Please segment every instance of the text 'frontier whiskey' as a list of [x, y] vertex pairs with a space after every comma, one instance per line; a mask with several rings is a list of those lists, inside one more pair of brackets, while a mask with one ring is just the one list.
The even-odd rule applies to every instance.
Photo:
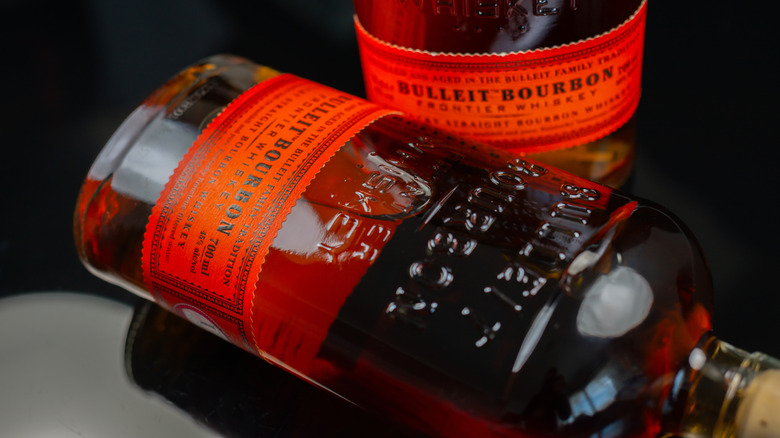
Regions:
[[531, 157], [592, 180], [615, 186], [625, 183], [633, 165], [634, 145], [634, 113], [639, 101], [646, 6], [646, 0], [513, 0], [505, 1], [459, 0], [448, 1], [422, 0], [354, 0], [357, 33], [368, 99], [403, 111], [423, 121], [465, 138], [470, 138]]
[[756, 431], [780, 431], [777, 418], [756, 407], [779, 402], [777, 361], [733, 349], [710, 336], [711, 288], [708, 268], [690, 232], [665, 209], [612, 189], [490, 147], [457, 138], [350, 95], [234, 57], [216, 55], [186, 69], [154, 93], [118, 128], [89, 171], [76, 207], [74, 233], [81, 258], [94, 274], [154, 301], [212, 333], [362, 407], [431, 436], [495, 437], [688, 434], [757, 436]]

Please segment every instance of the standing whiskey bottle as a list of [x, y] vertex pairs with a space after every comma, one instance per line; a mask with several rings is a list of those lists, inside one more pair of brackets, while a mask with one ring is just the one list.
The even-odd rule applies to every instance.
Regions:
[[401, 110], [462, 137], [471, 138], [522, 154], [595, 181], [617, 186], [625, 182], [633, 166], [634, 143], [634, 112], [639, 102], [646, 0], [522, 0], [500, 1], [464, 0], [444, 1], [354, 0], [357, 33], [368, 99]]
[[433, 436], [506, 437], [565, 435], [655, 436], [659, 433], [754, 436], [757, 429], [777, 434], [778, 373], [776, 360], [737, 351], [710, 336], [711, 286], [707, 265], [689, 231], [667, 211], [651, 203], [500, 150], [456, 138], [356, 97], [234, 57], [216, 56], [189, 67], [149, 97], [117, 130], [92, 166], [78, 197], [74, 230], [80, 257], [94, 274], [156, 302], [218, 336], [360, 406]]

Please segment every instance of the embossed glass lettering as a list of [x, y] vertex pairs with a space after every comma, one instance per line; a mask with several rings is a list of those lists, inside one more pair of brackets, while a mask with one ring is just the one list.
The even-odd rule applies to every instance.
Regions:
[[477, 246], [477, 241], [468, 237], [459, 235], [455, 233], [441, 229], [438, 229], [428, 241], [428, 248], [430, 252], [447, 254], [460, 257], [464, 257], [470, 255]]
[[396, 180], [394, 177], [387, 175], [380, 174], [379, 172], [372, 172], [366, 176], [366, 180], [362, 184], [362, 186], [371, 190], [375, 190], [381, 193], [385, 193], [395, 184]]
[[435, 312], [438, 306], [436, 302], [428, 302], [420, 295], [413, 292], [407, 292], [403, 287], [396, 288], [395, 299], [386, 307], [385, 314], [392, 318], [411, 324], [419, 328], [426, 328], [425, 318]]
[[412, 279], [417, 282], [433, 288], [445, 288], [452, 282], [454, 277], [449, 267], [443, 265], [437, 261], [432, 260], [414, 262], [409, 268], [409, 274]]
[[507, 206], [507, 204], [512, 203], [515, 198], [511, 195], [489, 187], [484, 187], [480, 186], [475, 188], [470, 191], [468, 198], [469, 203], [483, 208], [497, 214], [501, 214]]
[[475, 343], [475, 346], [482, 347], [486, 345], [488, 341], [493, 340], [502, 326], [501, 322], [497, 322], [490, 324], [485, 323], [481, 318], [474, 314], [473, 310], [468, 307], [464, 307], [461, 311], [461, 315], [468, 317], [471, 322], [473, 322], [480, 331], [482, 335]]
[[468, 230], [474, 230], [484, 232], [488, 230], [497, 219], [493, 216], [486, 213], [471, 209], [466, 204], [457, 204], [454, 209], [454, 214], [443, 219], [443, 223], [451, 225], [462, 225]]
[[583, 224], [587, 224], [592, 211], [591, 209], [583, 206], [562, 202], [558, 202], [552, 208], [549, 214], [553, 217], [559, 218], [576, 222]]
[[538, 177], [544, 175], [547, 171], [545, 168], [534, 163], [530, 163], [520, 158], [517, 158], [512, 161], [508, 163], [508, 167], [513, 170], [521, 172], [529, 176]]
[[570, 183], [565, 183], [561, 185], [561, 195], [567, 198], [572, 199], [581, 199], [590, 201], [594, 201], [600, 198], [600, 194], [597, 189], [589, 188], [584, 188], [576, 186]]

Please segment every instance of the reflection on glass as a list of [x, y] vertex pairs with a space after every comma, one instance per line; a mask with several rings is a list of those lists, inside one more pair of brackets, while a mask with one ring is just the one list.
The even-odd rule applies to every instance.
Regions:
[[244, 351], [233, 346], [152, 303], [144, 302], [137, 306], [127, 335], [125, 355], [126, 371], [132, 382], [144, 390], [158, 394], [202, 424], [227, 437], [280, 438], [379, 437], [413, 437], [380, 419], [370, 416], [345, 401], [316, 388]]

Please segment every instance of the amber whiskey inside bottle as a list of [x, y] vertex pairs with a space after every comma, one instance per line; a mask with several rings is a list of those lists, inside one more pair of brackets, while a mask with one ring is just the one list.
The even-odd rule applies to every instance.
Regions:
[[[286, 218], [257, 277], [252, 304], [255, 345], [237, 344], [315, 385], [368, 410], [430, 436], [505, 437], [593, 435], [642, 436], [682, 432], [690, 399], [687, 390], [707, 366], [690, 366], [692, 352], [700, 352], [711, 328], [711, 284], [707, 266], [690, 232], [672, 214], [654, 204], [503, 151], [458, 138], [397, 115], [387, 115], [362, 128], [321, 169]], [[231, 101], [257, 83], [276, 77], [277, 72], [236, 57], [216, 56], [189, 67], [149, 97], [120, 127], [96, 160], [80, 192], [74, 223], [76, 246], [85, 265], [98, 276], [147, 298], [157, 299], [162, 291], [148, 290], [141, 261], [145, 230], [164, 185], [198, 135]], [[190, 320], [211, 331], [207, 320]]]
[[[610, 0], [590, 1], [568, 0], [520, 0], [507, 2], [464, 0], [448, 1], [354, 0], [357, 23], [372, 37], [386, 44], [413, 51], [430, 52], [440, 57], [444, 54], [472, 57], [488, 54], [502, 54], [506, 57], [573, 44], [608, 33], [628, 21], [641, 8], [642, 0]], [[506, 142], [503, 136], [489, 137], [488, 143], [496, 144], [555, 167], [595, 181], [618, 187], [625, 183], [633, 165], [635, 142], [635, 120], [632, 116], [628, 121], [606, 136], [581, 143], [558, 147], [554, 141], [543, 148], [530, 149], [522, 143], [525, 135], [522, 130], [507, 133]], [[363, 61], [370, 97], [390, 106], [396, 102], [392, 83], [385, 84], [386, 93], [370, 93], [379, 84], [369, 78], [375, 74]], [[502, 67], [494, 73], [483, 73], [478, 79], [499, 79], [514, 73], [527, 78], [539, 71], [540, 65], [534, 64], [524, 67]], [[441, 103], [437, 125], [447, 129], [458, 107]], [[506, 86], [510, 92], [523, 87], [521, 81]], [[557, 59], [553, 58], [548, 66], [554, 72]], [[431, 67], [431, 73], [435, 76], [437, 67]], [[525, 112], [518, 107], [508, 111]], [[565, 68], [581, 68], [580, 64]], [[499, 57], [495, 64], [505, 62]], [[561, 92], [566, 85], [560, 81]], [[553, 73], [548, 82], [554, 83]], [[641, 46], [638, 54], [641, 65]]]

